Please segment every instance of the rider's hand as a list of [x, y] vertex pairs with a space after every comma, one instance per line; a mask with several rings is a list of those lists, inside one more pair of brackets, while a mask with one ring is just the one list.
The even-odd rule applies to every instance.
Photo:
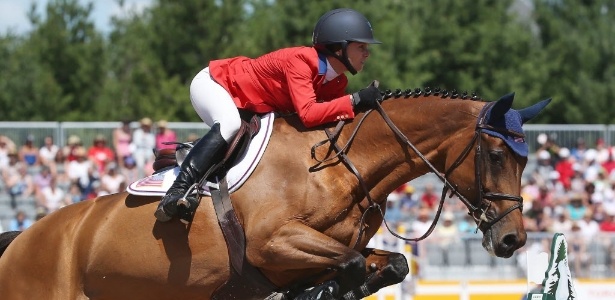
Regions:
[[370, 85], [365, 88], [360, 90], [357, 92], [352, 94], [352, 103], [355, 111], [359, 112], [363, 112], [376, 107], [376, 103], [382, 100], [382, 96], [380, 91], [378, 88], [379, 81], [374, 80]]

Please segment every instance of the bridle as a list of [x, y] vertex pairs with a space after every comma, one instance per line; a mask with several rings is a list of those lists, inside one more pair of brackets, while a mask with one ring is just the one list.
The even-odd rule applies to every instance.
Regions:
[[[312, 158], [318, 162], [317, 166], [325, 162], [330, 161], [338, 157], [352, 173], [356, 176], [369, 204], [362, 214], [358, 234], [353, 248], [357, 247], [364, 232], [365, 219], [368, 213], [373, 210], [378, 210], [388, 231], [394, 236], [405, 241], [417, 242], [427, 238], [433, 231], [439, 219], [446, 196], [450, 192], [450, 197], [455, 195], [468, 207], [469, 213], [477, 223], [477, 232], [479, 228], [484, 232], [488, 231], [497, 222], [516, 209], [523, 210], [523, 199], [519, 196], [503, 193], [485, 192], [482, 182], [482, 172], [483, 162], [482, 142], [481, 135], [485, 129], [516, 137], [524, 137], [524, 135], [504, 128], [497, 128], [486, 124], [486, 114], [496, 102], [489, 102], [481, 110], [478, 117], [473, 138], [449, 168], [442, 175], [410, 141], [393, 122], [378, 102], [375, 109], [367, 111], [359, 121], [346, 143], [341, 148], [336, 142], [346, 121], [340, 121], [332, 132], [325, 128], [328, 138], [314, 145], [311, 150]], [[391, 229], [386, 221], [380, 204], [376, 203], [371, 196], [368, 188], [358, 170], [350, 160], [346, 154], [348, 148], [366, 118], [374, 110], [378, 111], [388, 126], [402, 142], [412, 149], [438, 178], [442, 181], [444, 185], [436, 214], [428, 230], [421, 236], [417, 238], [407, 238], [396, 233]], [[476, 205], [461, 194], [456, 186], [450, 182], [449, 177], [454, 170], [463, 163], [471, 151], [476, 144], [475, 157], [475, 176], [476, 188], [480, 202]], [[514, 201], [516, 203], [500, 214], [490, 219], [487, 214], [492, 202], [503, 200]], [[319, 160], [316, 156], [315, 149], [329, 142], [330, 148], [325, 159]], [[335, 150], [335, 155], [329, 155]]]

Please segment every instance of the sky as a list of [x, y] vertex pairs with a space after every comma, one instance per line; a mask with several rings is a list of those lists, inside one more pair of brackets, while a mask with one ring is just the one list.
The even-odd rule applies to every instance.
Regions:
[[[36, 3], [40, 13], [44, 12], [46, 5], [49, 0], [0, 0], [0, 35], [9, 31], [19, 34], [27, 33], [31, 28], [26, 15], [32, 2]], [[94, 22], [97, 29], [105, 33], [110, 32], [110, 17], [116, 15], [121, 15], [128, 10], [133, 10], [140, 11], [152, 4], [153, 0], [125, 0], [124, 11], [119, 7], [116, 0], [78, 0], [85, 4], [89, 2], [94, 2], [94, 8], [91, 17]]]

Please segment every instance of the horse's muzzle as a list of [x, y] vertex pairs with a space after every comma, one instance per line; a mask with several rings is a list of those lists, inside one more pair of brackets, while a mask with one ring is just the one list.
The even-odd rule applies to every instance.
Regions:
[[508, 258], [512, 256], [516, 250], [520, 248], [525, 245], [526, 241], [527, 235], [524, 231], [517, 231], [504, 234], [505, 235], [500, 235], [499, 239], [494, 241], [493, 248], [493, 252], [496, 256], [504, 258]]

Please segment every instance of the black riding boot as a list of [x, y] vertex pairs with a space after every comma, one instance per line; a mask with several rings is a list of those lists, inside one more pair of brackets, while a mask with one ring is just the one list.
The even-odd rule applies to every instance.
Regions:
[[220, 125], [215, 123], [211, 130], [198, 141], [190, 151], [181, 165], [180, 171], [174, 182], [162, 199], [154, 215], [159, 222], [166, 222], [170, 220], [178, 214], [178, 200], [184, 198], [189, 188], [200, 180], [211, 167], [222, 159], [229, 144], [225, 141], [220, 132]]

